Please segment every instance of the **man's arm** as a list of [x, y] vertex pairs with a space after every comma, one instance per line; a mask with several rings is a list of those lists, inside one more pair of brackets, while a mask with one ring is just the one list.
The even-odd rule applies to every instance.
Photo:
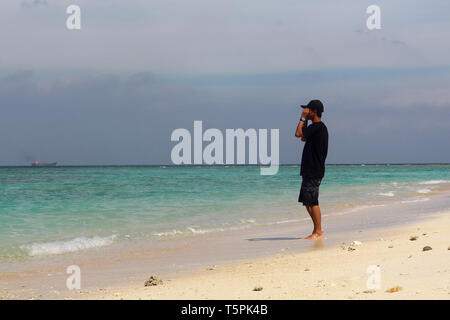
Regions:
[[[301, 138], [302, 141], [306, 141], [306, 139], [304, 135], [303, 134], [303, 127], [307, 127], [307, 122], [308, 122], [307, 118], [307, 114], [306, 110], [303, 110], [301, 115], [299, 123], [296, 130], [295, 136]], [[302, 121], [302, 119], [305, 119], [305, 121]]]
[[306, 140], [303, 134], [303, 127], [306, 127], [307, 125], [308, 120], [304, 121], [300, 120], [297, 127], [295, 134], [296, 137], [301, 138], [302, 138], [302, 141], [304, 141]]

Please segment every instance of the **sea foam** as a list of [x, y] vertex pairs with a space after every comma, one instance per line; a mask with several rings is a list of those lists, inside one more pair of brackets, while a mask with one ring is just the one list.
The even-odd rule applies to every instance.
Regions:
[[419, 182], [419, 184], [427, 185], [431, 185], [436, 184], [446, 183], [450, 182], [450, 181], [446, 180], [429, 180], [425, 181]]
[[382, 196], [393, 197], [396, 195], [391, 191], [387, 192], [383, 193], [384, 192], [378, 193], [378, 195]]
[[184, 232], [174, 229], [171, 231], [163, 232], [153, 233], [154, 236], [168, 236], [172, 235], [181, 234]]
[[83, 237], [78, 237], [68, 241], [43, 242], [39, 243], [34, 243], [26, 245], [20, 246], [21, 249], [26, 251], [29, 256], [53, 255], [78, 251], [97, 247], [101, 247], [106, 246], [112, 244], [116, 236], [114, 235], [107, 237], [103, 237], [95, 236], [91, 238]]
[[407, 200], [401, 201], [402, 204], [411, 203], [419, 202], [428, 201], [431, 199], [429, 198], [421, 198], [423, 199], [419, 199]]

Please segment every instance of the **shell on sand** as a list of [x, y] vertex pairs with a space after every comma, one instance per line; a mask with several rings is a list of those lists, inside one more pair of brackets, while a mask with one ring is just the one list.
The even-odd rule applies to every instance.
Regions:
[[396, 286], [394, 287], [389, 289], [384, 292], [391, 293], [393, 293], [398, 292], [404, 289], [400, 286]]

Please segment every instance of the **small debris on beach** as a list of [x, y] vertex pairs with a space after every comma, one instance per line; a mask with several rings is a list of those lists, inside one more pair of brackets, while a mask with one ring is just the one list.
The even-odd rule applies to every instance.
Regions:
[[394, 248], [394, 246], [393, 245], [389, 245], [388, 248]]
[[432, 247], [428, 246], [425, 246], [423, 249], [423, 251], [428, 251], [432, 250]]
[[304, 271], [310, 271], [310, 269], [309, 268], [305, 268]]
[[450, 246], [449, 245], [448, 250], [450, 250]]
[[255, 286], [253, 290], [254, 291], [262, 291], [263, 289], [263, 287], [261, 286]]
[[152, 286], [161, 285], [163, 282], [159, 277], [155, 276], [152, 275], [144, 284], [145, 287], [150, 286]]
[[377, 291], [375, 290], [371, 289], [373, 290], [367, 290], [363, 291], [363, 293], [368, 294], [374, 293]]
[[412, 236], [408, 239], [411, 241], [414, 241], [418, 239], [420, 237], [416, 236]]
[[391, 293], [393, 293], [398, 292], [404, 289], [400, 286], [396, 286], [394, 287], [389, 289], [384, 292]]
[[353, 241], [348, 247], [344, 241], [341, 246], [340, 246], [342, 250], [350, 251], [354, 251], [356, 250], [355, 246], [358, 246], [362, 244], [362, 242], [358, 241]]
[[207, 268], [207, 270], [215, 270], [216, 268], [216, 266], [214, 265], [212, 266]]

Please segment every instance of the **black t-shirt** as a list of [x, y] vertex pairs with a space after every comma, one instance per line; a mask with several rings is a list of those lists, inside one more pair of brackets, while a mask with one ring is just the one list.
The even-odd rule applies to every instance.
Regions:
[[303, 134], [306, 139], [302, 155], [300, 175], [304, 177], [317, 178], [323, 178], [325, 171], [325, 160], [327, 156], [328, 148], [328, 133], [327, 128], [323, 122], [319, 121], [320, 122], [314, 122], [308, 126], [302, 129]]

